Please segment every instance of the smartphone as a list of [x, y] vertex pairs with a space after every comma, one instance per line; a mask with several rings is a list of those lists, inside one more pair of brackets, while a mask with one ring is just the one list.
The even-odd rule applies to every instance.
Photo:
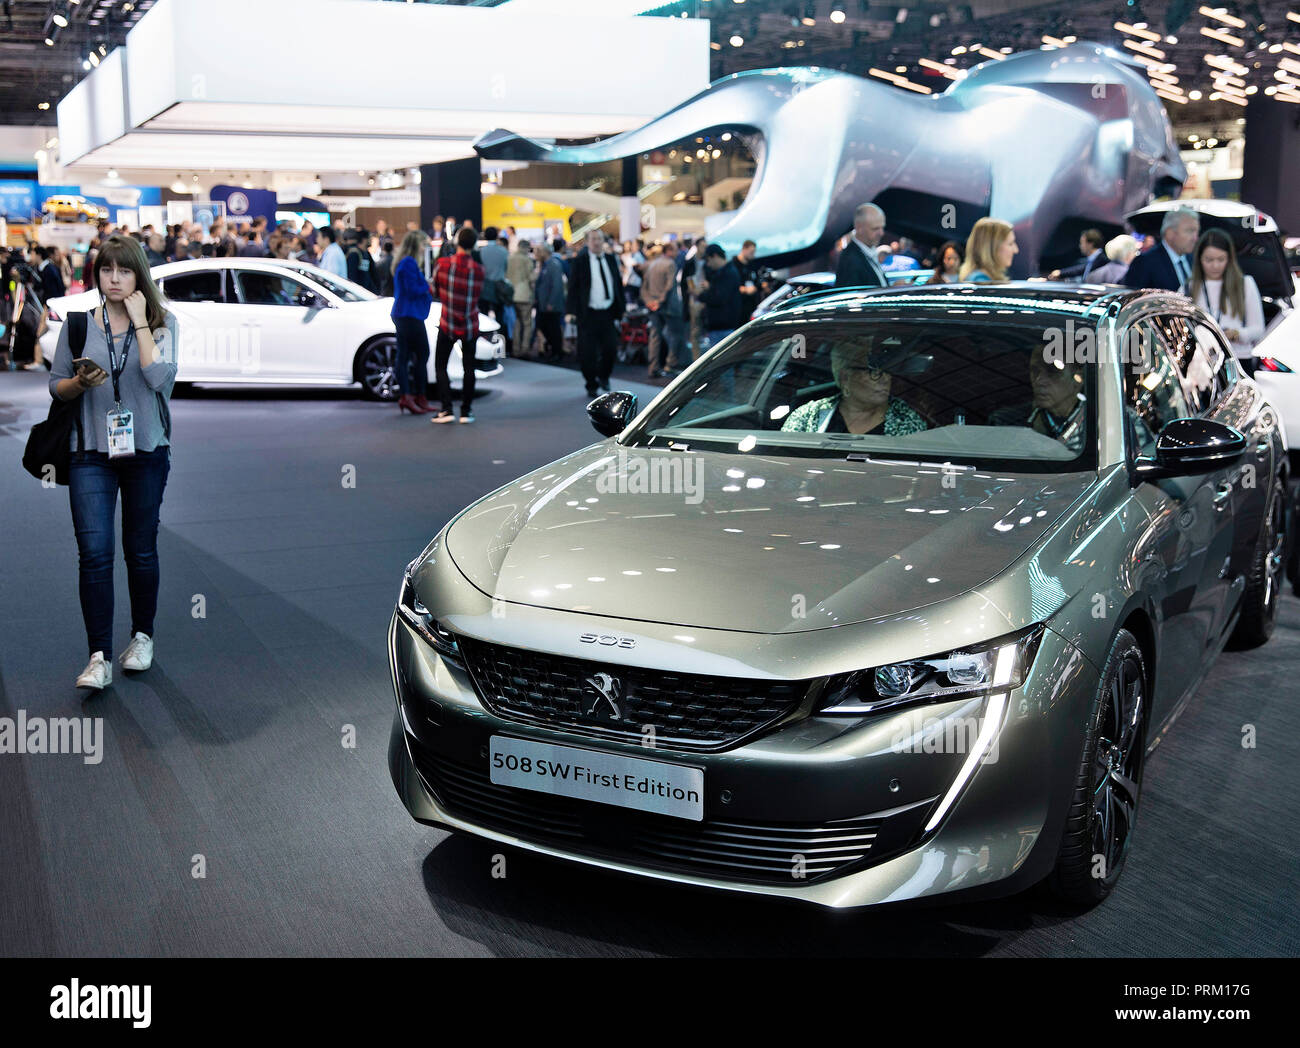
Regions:
[[74, 373], [84, 371], [90, 375], [97, 371], [102, 371], [103, 369], [91, 359], [86, 357], [75, 358], [73, 362], [74, 369]]

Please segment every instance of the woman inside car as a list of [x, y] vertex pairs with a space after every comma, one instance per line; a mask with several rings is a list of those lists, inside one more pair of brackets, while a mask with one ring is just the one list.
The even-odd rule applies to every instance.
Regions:
[[832, 375], [839, 390], [836, 394], [806, 403], [791, 413], [782, 426], [782, 431], [898, 435], [923, 431], [928, 428], [923, 418], [901, 398], [891, 395], [893, 371], [905, 356], [896, 351], [876, 350], [873, 337], [867, 336], [859, 340], [839, 343], [832, 348], [830, 359]]

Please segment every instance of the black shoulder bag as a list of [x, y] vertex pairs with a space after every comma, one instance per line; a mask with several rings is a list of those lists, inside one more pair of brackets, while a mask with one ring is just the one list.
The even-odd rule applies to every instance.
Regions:
[[[70, 443], [73, 430], [77, 433], [78, 451], [84, 450], [84, 437], [81, 421], [81, 397], [65, 401], [54, 396], [47, 419], [33, 426], [22, 459], [24, 468], [37, 479], [45, 480], [52, 466], [56, 484], [65, 485], [69, 483], [71, 459]], [[69, 343], [74, 359], [83, 353], [87, 334], [87, 314], [83, 312], [68, 313]]]

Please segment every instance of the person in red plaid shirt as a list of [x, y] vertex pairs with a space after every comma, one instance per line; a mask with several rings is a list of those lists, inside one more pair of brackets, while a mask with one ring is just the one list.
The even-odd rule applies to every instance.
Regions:
[[431, 418], [432, 423], [453, 422], [451, 386], [447, 370], [447, 362], [456, 341], [461, 340], [463, 366], [461, 423], [473, 423], [472, 405], [475, 387], [475, 351], [478, 334], [478, 302], [481, 296], [485, 277], [483, 266], [472, 258], [472, 251], [477, 241], [477, 232], [467, 225], [456, 236], [456, 254], [437, 259], [434, 280], [434, 294], [442, 304], [435, 353], [436, 379], [442, 409]]

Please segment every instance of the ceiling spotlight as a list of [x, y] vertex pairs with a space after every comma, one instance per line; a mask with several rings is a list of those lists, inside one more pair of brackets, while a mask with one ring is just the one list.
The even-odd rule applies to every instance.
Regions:
[[1202, 93], [1198, 90], [1193, 90], [1188, 93], [1188, 97], [1193, 100], [1198, 100], [1202, 98]]
[[92, 65], [97, 67], [100, 63], [99, 57], [94, 51], [90, 52], [88, 57], [89, 61]]
[[110, 179], [118, 179], [118, 171], [114, 168], [110, 168], [107, 172], [107, 177]]
[[732, 35], [729, 40], [731, 46], [738, 48], [744, 45], [744, 39], [739, 35]]
[[45, 36], [44, 41], [46, 46], [53, 46], [54, 42], [53, 38], [49, 36]]
[[39, 103], [37, 108], [42, 111], [49, 110], [51, 104], [47, 101], [42, 101], [44, 102]]
[[69, 23], [67, 17], [62, 12], [58, 12], [53, 15], [53, 23], [60, 28], [66, 28]]
[[89, 70], [91, 67], [90, 62], [86, 60], [83, 60], [82, 63], [83, 70]]
[[1207, 6], [1199, 6], [1199, 13], [1207, 17], [1237, 28], [1245, 28], [1247, 24], [1244, 20], [1228, 14], [1222, 9], [1213, 9]]
[[838, 9], [834, 9], [830, 13], [829, 17], [831, 22], [836, 24], [840, 24], [844, 22], [846, 17], [844, 12]]
[[98, 47], [98, 51], [101, 57], [106, 57], [107, 53], [107, 49], [105, 43], [100, 43]]

